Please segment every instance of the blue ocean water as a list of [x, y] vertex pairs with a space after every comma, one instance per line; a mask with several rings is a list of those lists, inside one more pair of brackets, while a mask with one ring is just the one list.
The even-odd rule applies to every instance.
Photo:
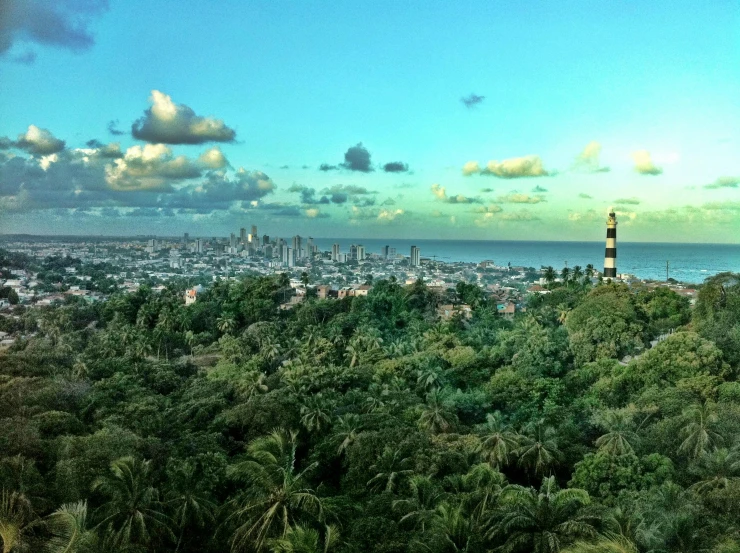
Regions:
[[[492, 260], [498, 265], [524, 266], [538, 268], [551, 265], [557, 269], [568, 266], [593, 264], [600, 271], [603, 267], [605, 242], [486, 241], [374, 239], [362, 238], [324, 239], [319, 238], [314, 240], [321, 250], [331, 250], [332, 243], [340, 243], [342, 252], [348, 252], [351, 244], [363, 244], [367, 253], [380, 253], [385, 244], [396, 248], [397, 253], [408, 256], [412, 245], [420, 247], [422, 257], [435, 257], [441, 261], [450, 262], [458, 261], [473, 262]], [[618, 247], [617, 272], [633, 274], [640, 278], [666, 280], [666, 261], [669, 261], [669, 276], [683, 282], [700, 283], [706, 278], [723, 271], [740, 272], [740, 244], [692, 244], [619, 242]]]

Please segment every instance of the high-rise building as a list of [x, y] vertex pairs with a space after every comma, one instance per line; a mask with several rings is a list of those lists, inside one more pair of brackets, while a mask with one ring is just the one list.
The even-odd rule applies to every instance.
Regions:
[[270, 239], [269, 235], [264, 234], [262, 238], [262, 245], [265, 246], [269, 245], [270, 241]]
[[306, 243], [306, 257], [311, 258], [312, 258], [315, 250], [315, 246], [312, 237], [308, 237]]
[[351, 244], [349, 252], [348, 255], [348, 259], [351, 260], [357, 260], [357, 247], [355, 244]]
[[253, 237], [253, 240], [258, 240], [258, 232], [257, 227], [256, 225], [252, 225], [251, 228], [251, 233]]
[[616, 278], [617, 274], [616, 262], [617, 252], [616, 244], [617, 234], [617, 224], [615, 212], [611, 211], [608, 215], [608, 218], [606, 224], [607, 228], [605, 256], [603, 277], [608, 278]]
[[240, 242], [243, 246], [244, 245], [247, 243], [247, 235], [246, 228], [241, 228], [240, 231]]
[[289, 267], [293, 267], [295, 263], [295, 252], [293, 248], [289, 247], [283, 247], [283, 253], [282, 260], [285, 265]]
[[236, 237], [234, 233], [231, 233], [230, 236], [229, 247], [231, 248], [235, 248], [236, 246]]
[[356, 248], [356, 260], [361, 261], [365, 259], [365, 249], [364, 245], [357, 245]]
[[413, 266], [420, 266], [420, 250], [417, 246], [413, 245], [412, 244], [410, 251], [410, 265]]
[[390, 247], [389, 245], [385, 245], [382, 249], [382, 251], [381, 253], [384, 259], [388, 259], [390, 254]]
[[336, 243], [332, 245], [332, 261], [336, 262], [340, 262], [339, 256], [340, 258], [340, 244]]
[[292, 242], [292, 248], [294, 251], [294, 255], [297, 257], [301, 257], [302, 241], [301, 235], [297, 235], [293, 237]]
[[187, 246], [189, 242], [190, 238], [189, 237], [189, 233], [185, 232], [183, 236], [182, 243], [183, 246]]
[[195, 252], [200, 254], [204, 252], [204, 240], [200, 238], [196, 240], [195, 247]]

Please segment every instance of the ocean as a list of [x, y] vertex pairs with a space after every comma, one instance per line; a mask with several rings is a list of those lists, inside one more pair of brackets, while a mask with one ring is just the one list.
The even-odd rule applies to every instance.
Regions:
[[[605, 242], [487, 241], [373, 239], [361, 238], [330, 239], [315, 238], [315, 242], [321, 250], [331, 250], [332, 243], [339, 243], [343, 252], [348, 252], [351, 244], [364, 244], [367, 253], [380, 253], [384, 245], [395, 247], [398, 254], [408, 256], [412, 245], [420, 247], [422, 257], [433, 258], [446, 262], [479, 262], [483, 260], [492, 260], [498, 265], [507, 265], [533, 267], [552, 266], [558, 270], [565, 266], [572, 267], [576, 265], [584, 267], [591, 262], [598, 271], [603, 268]], [[669, 276], [682, 282], [701, 283], [708, 277], [724, 271], [740, 272], [740, 244], [692, 244], [619, 242], [617, 250], [617, 269], [619, 273], [628, 273], [644, 279], [666, 280], [666, 262], [669, 261]]]

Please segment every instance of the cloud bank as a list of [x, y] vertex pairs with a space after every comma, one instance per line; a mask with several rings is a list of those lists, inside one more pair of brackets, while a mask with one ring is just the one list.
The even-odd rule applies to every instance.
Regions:
[[531, 177], [541, 177], [550, 174], [543, 168], [543, 163], [540, 157], [536, 155], [529, 155], [527, 156], [512, 158], [501, 161], [489, 161], [486, 166], [482, 168], [477, 161], [470, 161], [465, 164], [462, 169], [463, 175], [470, 176], [475, 174], [493, 176], [508, 179]]

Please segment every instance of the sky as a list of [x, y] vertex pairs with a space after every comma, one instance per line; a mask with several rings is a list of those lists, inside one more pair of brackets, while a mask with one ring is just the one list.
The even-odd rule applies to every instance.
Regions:
[[0, 0], [0, 233], [222, 236], [256, 224], [260, 233], [278, 236], [516, 240], [603, 240], [607, 210], [616, 210], [620, 241], [739, 243], [740, 231], [740, 4], [736, 0], [692, 1], [483, 1], [269, 2]]

